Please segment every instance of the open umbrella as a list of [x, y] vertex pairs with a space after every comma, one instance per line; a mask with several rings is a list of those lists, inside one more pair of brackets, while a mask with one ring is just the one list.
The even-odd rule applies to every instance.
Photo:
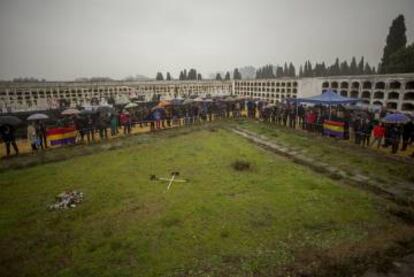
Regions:
[[270, 109], [275, 107], [277, 105], [273, 104], [268, 104], [263, 108], [268, 109]]
[[406, 123], [412, 120], [407, 116], [403, 114], [397, 113], [393, 113], [395, 114], [389, 114], [385, 116], [382, 120], [382, 122], [387, 123], [395, 124], [402, 123]]
[[138, 104], [131, 102], [127, 104], [124, 108], [126, 108], [126, 109], [138, 107]]
[[190, 104], [194, 102], [195, 101], [191, 99], [187, 99], [185, 100], [184, 100], [183, 104], [186, 105], [186, 104]]
[[97, 112], [102, 113], [113, 113], [114, 111], [114, 109], [112, 107], [108, 106], [99, 106], [96, 110]]
[[85, 109], [80, 111], [80, 115], [89, 115], [96, 114], [96, 111], [89, 109]]
[[203, 102], [203, 99], [200, 97], [198, 97], [194, 99], [194, 102]]
[[23, 122], [18, 117], [14, 116], [0, 116], [0, 125], [6, 125], [17, 126], [21, 124]]
[[65, 110], [60, 114], [63, 115], [76, 115], [80, 113], [80, 111], [78, 109], [70, 108]]
[[151, 109], [152, 112], [158, 110], [162, 111], [160, 112], [165, 112], [165, 109], [164, 108], [159, 106], [156, 106]]
[[31, 115], [26, 119], [29, 121], [37, 120], [41, 120], [48, 119], [49, 117], [48, 115], [40, 113], [36, 113]]
[[159, 107], [166, 107], [171, 105], [171, 101], [169, 100], [161, 100], [158, 104]]
[[170, 101], [171, 105], [173, 105], [178, 106], [183, 104], [183, 99], [182, 99], [177, 98], [173, 99]]

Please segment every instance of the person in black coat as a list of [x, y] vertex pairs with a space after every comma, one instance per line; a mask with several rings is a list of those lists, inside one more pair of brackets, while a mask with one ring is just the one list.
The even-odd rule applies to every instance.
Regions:
[[401, 130], [400, 126], [394, 124], [390, 129], [389, 132], [389, 138], [392, 144], [392, 153], [394, 154], [398, 151], [399, 145], [401, 138]]
[[15, 134], [15, 129], [10, 125], [4, 125], [0, 126], [0, 135], [6, 146], [6, 156], [9, 157], [10, 155], [10, 146], [12, 145], [16, 155], [19, 154], [19, 150], [16, 143]]
[[361, 132], [362, 124], [362, 120], [359, 116], [354, 120], [353, 125], [354, 136], [355, 140], [355, 144], [360, 145], [361, 143], [361, 137], [362, 139]]
[[403, 126], [402, 136], [403, 140], [403, 143], [401, 151], [405, 151], [406, 150], [413, 132], [414, 132], [414, 125], [412, 121], [411, 121], [407, 123]]

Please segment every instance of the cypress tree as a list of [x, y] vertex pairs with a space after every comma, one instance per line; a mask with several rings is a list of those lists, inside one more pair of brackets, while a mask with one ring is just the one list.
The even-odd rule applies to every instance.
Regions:
[[349, 68], [349, 73], [347, 74], [354, 75], [358, 74], [358, 68], [355, 57], [353, 57]]
[[308, 61], [308, 71], [309, 77], [313, 77], [314, 75], [312, 65], [310, 61]]
[[381, 73], [388, 73], [388, 67], [390, 64], [390, 58], [392, 54], [405, 47], [407, 42], [405, 20], [403, 15], [399, 15], [398, 17], [394, 19], [389, 29], [388, 35], [386, 39], [386, 44], [383, 51], [383, 56], [381, 62]]
[[161, 72], [157, 72], [156, 79], [157, 81], [161, 81], [164, 80], [163, 76]]
[[290, 62], [289, 67], [289, 77], [295, 77], [296, 75], [296, 71], [294, 66], [292, 62]]
[[414, 72], [414, 43], [409, 46], [401, 49], [391, 55], [389, 60], [390, 62], [387, 69], [388, 69], [388, 73], [407, 73]]
[[340, 71], [339, 58], [336, 58], [334, 65], [332, 67], [332, 71], [331, 75], [336, 76], [340, 75]]
[[369, 64], [367, 63], [369, 62], [365, 63], [365, 67], [364, 68], [363, 73], [368, 75], [372, 74], [372, 70]]
[[225, 75], [225, 80], [230, 80], [230, 73], [228, 70]]
[[286, 62], [285, 61], [283, 71], [283, 75], [284, 77], [288, 76], [288, 66]]
[[166, 76], [166, 80], [169, 81], [171, 80], [171, 76], [169, 72], [167, 72]]
[[283, 67], [281, 66], [277, 66], [276, 69], [276, 77], [278, 78], [283, 77]]
[[358, 73], [356, 74], [364, 74], [364, 63], [365, 65], [364, 61], [364, 57], [362, 56], [359, 63], [358, 64]]
[[218, 73], [217, 72], [216, 77], [215, 79], [219, 81], [222, 81], [222, 78], [220, 73]]
[[345, 59], [345, 61], [341, 63], [340, 68], [339, 74], [342, 75], [349, 75], [349, 67], [347, 62]]
[[236, 80], [241, 80], [242, 78], [241, 74], [238, 70], [238, 68], [235, 68], [233, 72], [233, 79]]
[[327, 69], [324, 61], [321, 65], [321, 76], [327, 76]]

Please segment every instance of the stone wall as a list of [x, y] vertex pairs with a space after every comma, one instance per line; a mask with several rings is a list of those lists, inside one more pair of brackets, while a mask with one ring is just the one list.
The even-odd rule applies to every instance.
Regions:
[[22, 83], [6, 82], [0, 84], [0, 112], [54, 109], [58, 107], [62, 101], [71, 106], [80, 105], [87, 105], [93, 102], [99, 102], [103, 99], [131, 98], [138, 97], [149, 99], [155, 94], [165, 97], [186, 97], [190, 95], [204, 95], [231, 94], [232, 90], [232, 83], [229, 81], [219, 81], [208, 80], [204, 81], [150, 81], [128, 82], [105, 82], [101, 83], [79, 82], [54, 82]]

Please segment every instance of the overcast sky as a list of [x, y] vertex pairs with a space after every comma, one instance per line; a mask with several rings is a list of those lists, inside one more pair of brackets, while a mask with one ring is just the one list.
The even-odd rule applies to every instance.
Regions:
[[31, 76], [51, 80], [68, 80], [80, 77], [105, 76], [115, 78], [123, 78], [130, 75], [141, 74], [154, 78], [157, 71], [170, 71], [175, 78], [181, 69], [194, 67], [206, 76], [210, 73], [247, 65], [259, 66], [269, 63], [276, 64], [291, 60], [297, 67], [307, 59], [332, 63], [336, 57], [349, 59], [353, 56], [364, 56], [371, 64], [376, 65], [380, 59], [390, 24], [398, 14], [405, 14], [408, 40], [412, 43], [414, 36], [414, 0], [111, 0], [0, 0], [0, 79]]

